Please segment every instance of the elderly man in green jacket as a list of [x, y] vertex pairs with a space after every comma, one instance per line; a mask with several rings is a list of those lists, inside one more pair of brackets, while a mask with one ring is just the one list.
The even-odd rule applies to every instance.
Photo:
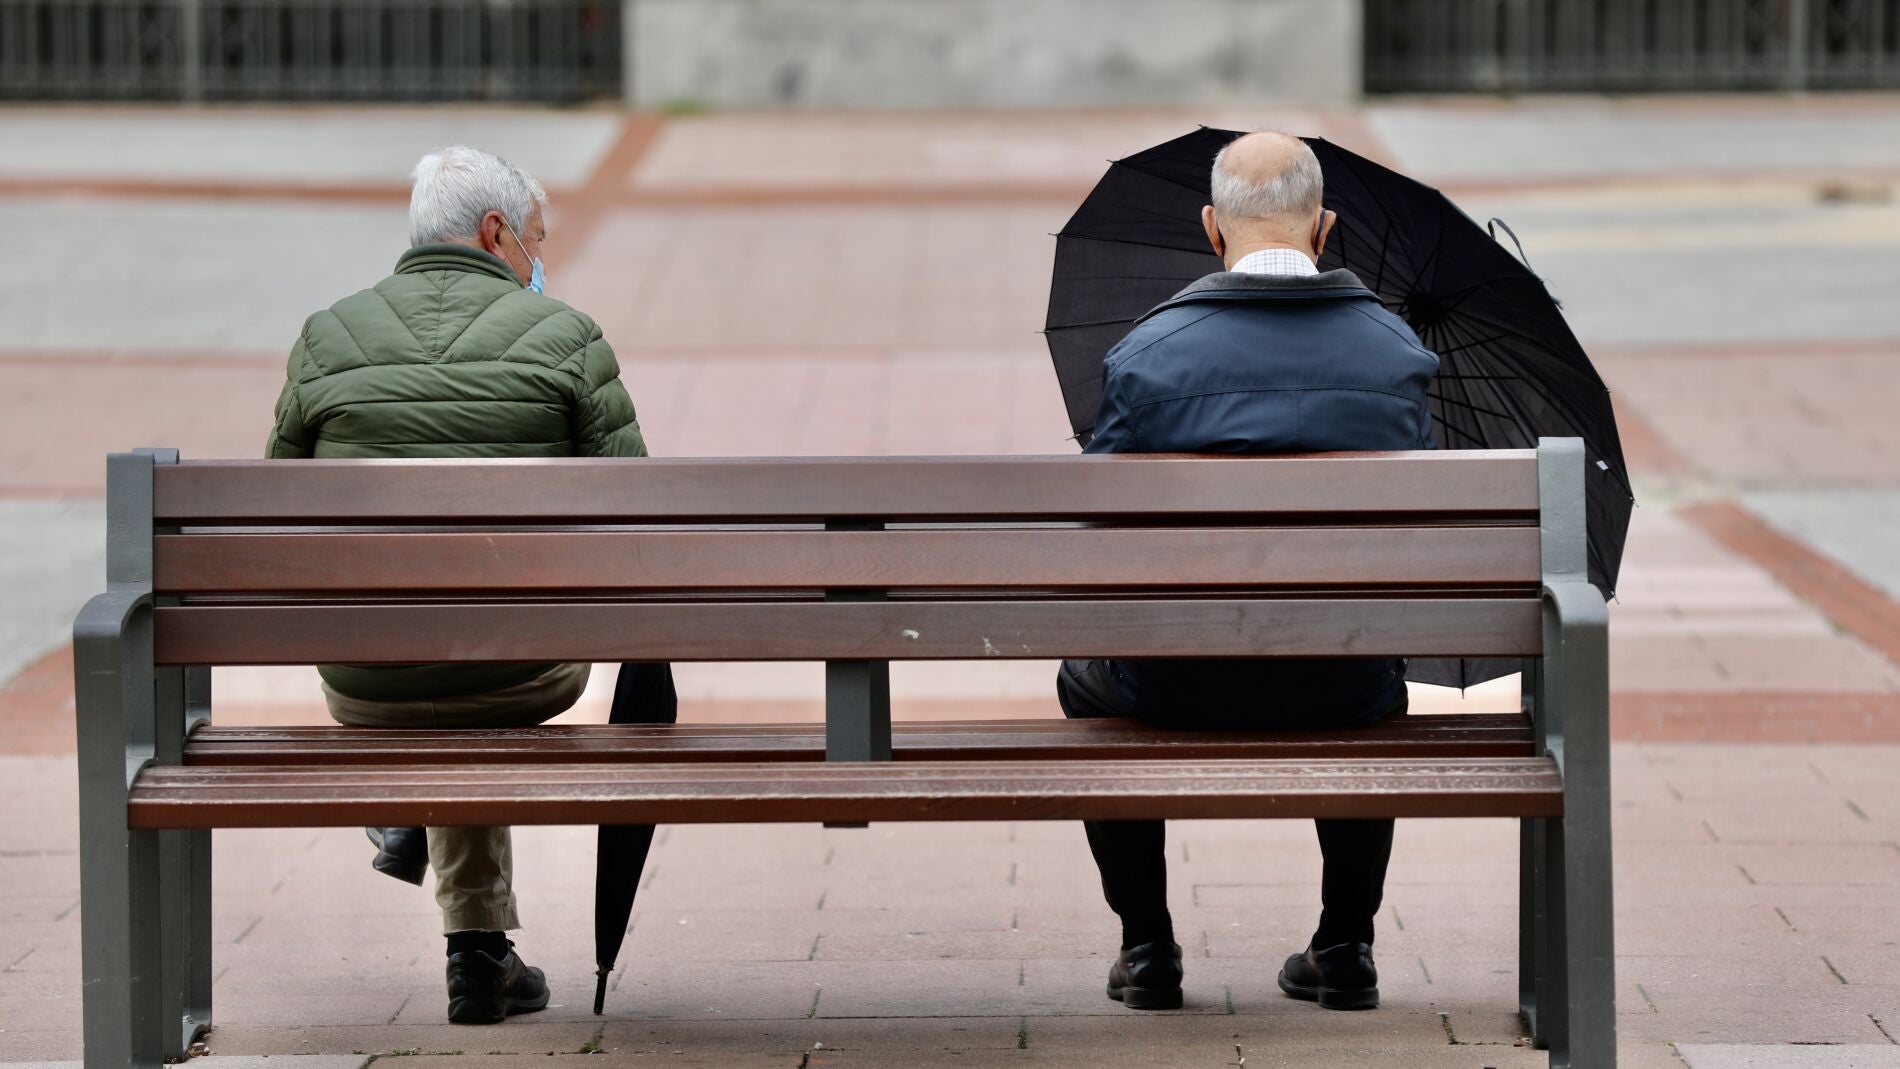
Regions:
[[[416, 166], [409, 216], [411, 248], [399, 258], [393, 275], [309, 318], [293, 348], [266, 455], [271, 458], [341, 458], [645, 456], [645, 445], [613, 354], [594, 320], [544, 293], [545, 190], [532, 177], [492, 154], [459, 145], [428, 155]], [[431, 828], [426, 833], [426, 863], [434, 867], [448, 945], [449, 1020], [460, 1023], [490, 1023], [547, 1005], [548, 990], [541, 970], [524, 965], [504, 933], [518, 928], [508, 828]], [[538, 724], [573, 706], [588, 678], [586, 663], [374, 667], [327, 666], [320, 669], [330, 713], [344, 724], [396, 728], [506, 727]], [[424, 865], [420, 829], [370, 829], [382, 870], [420, 884]]]

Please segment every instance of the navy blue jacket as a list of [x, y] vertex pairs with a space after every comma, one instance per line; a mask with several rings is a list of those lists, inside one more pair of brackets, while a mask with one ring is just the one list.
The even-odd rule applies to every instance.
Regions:
[[[1438, 358], [1348, 270], [1303, 277], [1218, 273], [1205, 277], [1149, 312], [1105, 358], [1105, 393], [1088, 453], [1175, 452], [1258, 454], [1422, 449], [1434, 443], [1426, 393], [1438, 369]], [[1114, 679], [1127, 697], [1144, 711], [1180, 722], [1290, 727], [1346, 724], [1376, 718], [1392, 706], [1404, 686], [1400, 661], [1361, 659], [1141, 660], [1115, 662]]]

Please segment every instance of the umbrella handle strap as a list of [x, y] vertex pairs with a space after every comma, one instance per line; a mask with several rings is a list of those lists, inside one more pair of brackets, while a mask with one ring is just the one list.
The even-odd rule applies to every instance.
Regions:
[[1532, 267], [1518, 237], [1514, 232], [1501, 218], [1493, 217], [1486, 224], [1487, 233], [1493, 240], [1497, 240], [1496, 236], [1497, 230], [1501, 229], [1509, 237], [1517, 250], [1520, 261], [1528, 268]]

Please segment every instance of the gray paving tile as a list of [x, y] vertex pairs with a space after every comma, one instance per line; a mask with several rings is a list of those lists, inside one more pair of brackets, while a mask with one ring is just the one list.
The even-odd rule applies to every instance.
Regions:
[[324, 112], [219, 109], [137, 110], [20, 109], [0, 116], [0, 171], [12, 175], [113, 179], [245, 181], [288, 183], [402, 182], [423, 153], [445, 144], [469, 143], [497, 152], [549, 184], [572, 184], [584, 178], [611, 144], [619, 124], [615, 114], [473, 109], [370, 109]]
[[104, 508], [101, 502], [0, 500], [0, 588], [8, 592], [0, 601], [0, 685], [50, 651], [69, 640], [74, 617], [87, 598], [104, 589]]
[[1684, 1044], [1676, 1048], [1691, 1069], [1887, 1069], [1900, 1066], [1900, 1046], [1846, 1045], [1760, 1045]]
[[1900, 167], [1900, 116], [1889, 114], [1820, 114], [1796, 112], [1658, 109], [1648, 112], [1608, 104], [1553, 102], [1494, 108], [1445, 108], [1381, 107], [1368, 109], [1367, 120], [1405, 167], [1430, 178], [1624, 174], [1635, 175], [1700, 170], [1760, 175], [1778, 172]]
[[[100, 200], [25, 198], [0, 202], [0, 227], [21, 237], [20, 255], [0, 259], [0, 292], [7, 293], [7, 346], [30, 349], [230, 351], [287, 353], [308, 315], [384, 277], [408, 245], [405, 207], [248, 202]], [[164, 249], [162, 270], [152, 255]]]
[[[1775, 526], [1833, 558], [1893, 598], [1900, 599], [1900, 539], [1895, 539], [1895, 531], [1900, 529], [1900, 488], [1836, 488], [1825, 490], [1764, 491], [1745, 495], [1745, 503]], [[1893, 481], [1900, 482], [1900, 472], [1895, 472]]]

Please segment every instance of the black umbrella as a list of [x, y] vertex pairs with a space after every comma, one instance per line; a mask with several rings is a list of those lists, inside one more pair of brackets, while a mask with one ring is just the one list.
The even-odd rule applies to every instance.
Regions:
[[[1633, 501], [1608, 392], [1540, 279], [1440, 192], [1325, 141], [1308, 138], [1325, 174], [1324, 206], [1338, 215], [1319, 267], [1350, 269], [1441, 358], [1430, 402], [1440, 448], [1532, 448], [1539, 437], [1580, 436], [1586, 448], [1590, 579], [1607, 597], [1613, 594]], [[1046, 331], [1072, 429], [1086, 444], [1101, 400], [1103, 357], [1143, 313], [1222, 264], [1209, 247], [1199, 215], [1208, 200], [1212, 159], [1238, 132], [1204, 128], [1114, 163], [1059, 234]], [[1410, 679], [1462, 687], [1517, 670], [1517, 661], [1413, 662]]]
[[[655, 830], [654, 825], [602, 825], [598, 833], [595, 920], [597, 981], [593, 1013], [602, 1015], [608, 982], [624, 941], [639, 884]], [[671, 724], [677, 721], [677, 699], [669, 664], [662, 662], [634, 662], [621, 666], [609, 719], [612, 724]]]

